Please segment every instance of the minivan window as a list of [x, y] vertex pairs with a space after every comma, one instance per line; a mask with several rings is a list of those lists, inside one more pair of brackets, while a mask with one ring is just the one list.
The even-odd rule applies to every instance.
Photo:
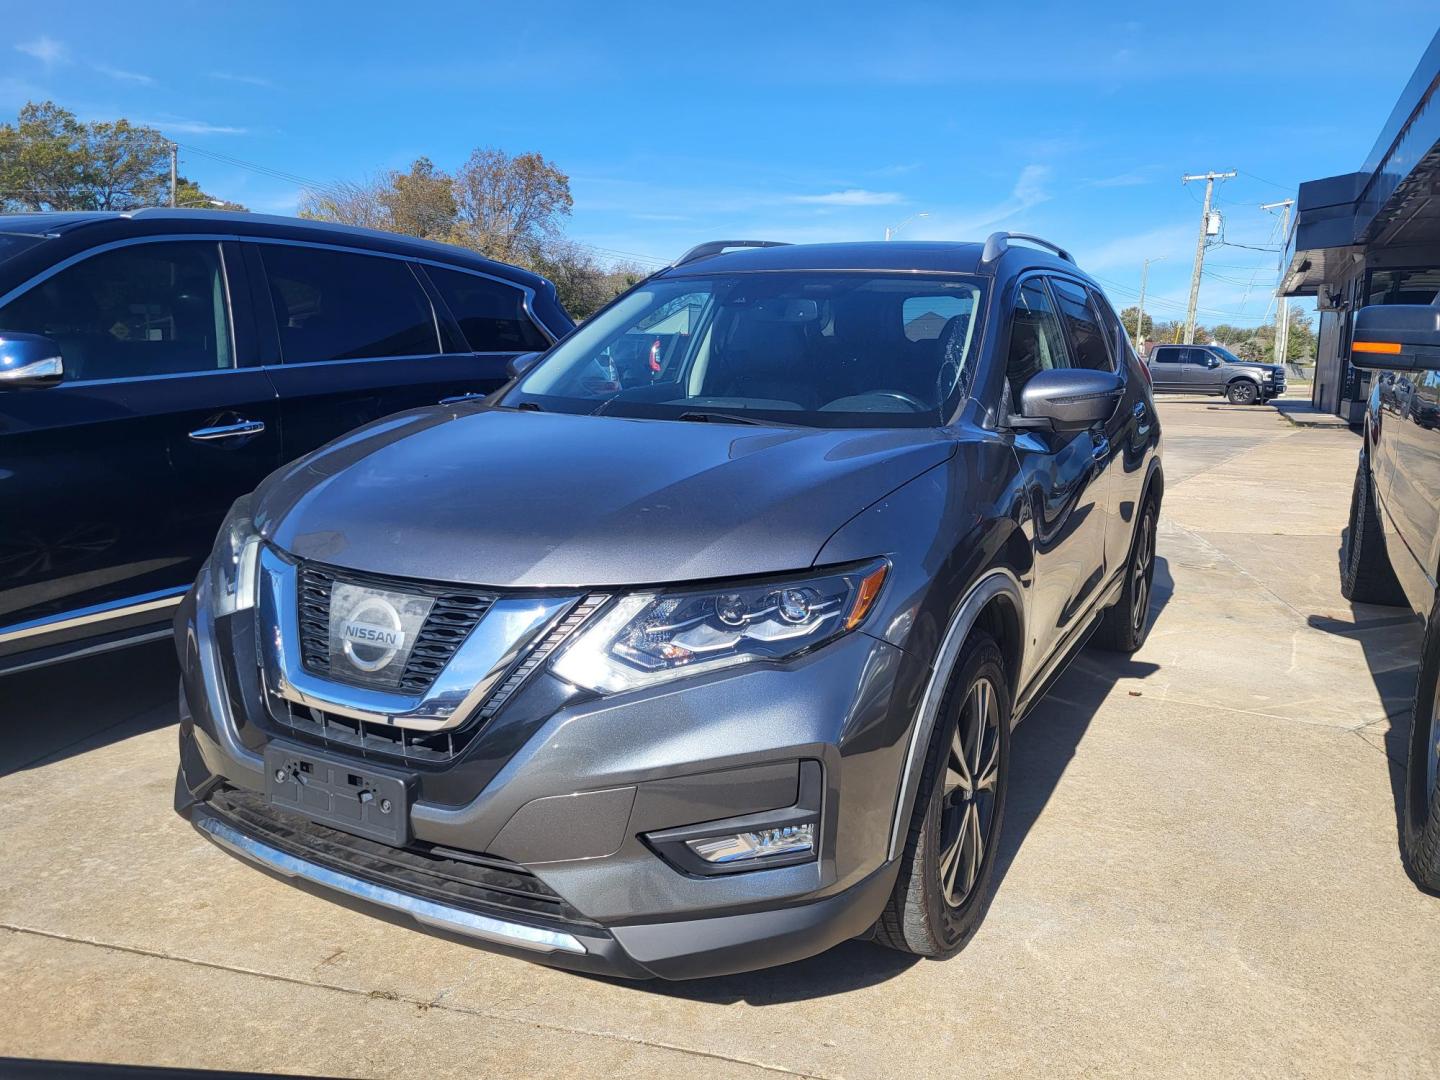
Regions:
[[53, 274], [0, 309], [0, 330], [40, 334], [52, 338], [60, 347], [67, 382], [220, 370], [234, 366], [225, 281], [217, 243], [176, 241], [133, 244], [95, 254]]
[[434, 354], [440, 351], [436, 323], [431, 303], [409, 265], [403, 260], [287, 244], [261, 244], [260, 251], [273, 301], [284, 364]]
[[[786, 271], [716, 276], [662, 278], [640, 286], [567, 337], [503, 400], [505, 405], [533, 404], [562, 411], [678, 420], [697, 413], [736, 414], [806, 426], [843, 427], [935, 426], [943, 422], [970, 381], [980, 329], [981, 279], [958, 275], [931, 278], [870, 272]], [[912, 341], [906, 332], [906, 307], [923, 296], [923, 311], [950, 312], [936, 337]]]
[[522, 352], [548, 348], [550, 342], [529, 317], [524, 306], [524, 294], [518, 289], [478, 275], [428, 265], [425, 269], [461, 329], [469, 350], [476, 352]]

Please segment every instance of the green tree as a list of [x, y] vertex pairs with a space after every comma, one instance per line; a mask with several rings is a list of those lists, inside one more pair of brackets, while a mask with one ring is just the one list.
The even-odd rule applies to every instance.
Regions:
[[458, 171], [452, 184], [458, 214], [454, 239], [502, 261], [522, 263], [542, 257], [546, 247], [561, 235], [561, 219], [569, 215], [573, 205], [568, 176], [536, 152], [512, 156], [496, 148], [477, 148]]
[[[85, 211], [126, 210], [169, 203], [170, 143], [159, 131], [124, 120], [82, 123], [70, 112], [48, 101], [24, 105], [15, 123], [0, 125], [0, 208], [11, 211], [76, 210]], [[210, 207], [218, 202], [186, 180], [183, 204], [180, 197], [182, 185], [177, 183], [177, 204]]]
[[[1135, 338], [1136, 320], [1138, 308], [1135, 304], [1124, 309], [1120, 314], [1120, 319], [1126, 333], [1132, 340]], [[1154, 338], [1155, 325], [1151, 316], [1147, 314], [1142, 317], [1141, 338], [1150, 339]]]
[[394, 231], [427, 239], [446, 240], [455, 232], [457, 209], [453, 191], [454, 180], [436, 168], [429, 158], [421, 157], [414, 162], [407, 173], [393, 172], [387, 175], [386, 182], [380, 192], [379, 201], [389, 219], [388, 227]]

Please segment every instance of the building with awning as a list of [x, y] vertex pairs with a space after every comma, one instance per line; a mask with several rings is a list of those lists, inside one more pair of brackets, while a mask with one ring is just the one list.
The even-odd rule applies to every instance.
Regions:
[[1440, 36], [1437, 32], [1358, 171], [1303, 183], [1298, 191], [1296, 224], [1289, 241], [1281, 293], [1291, 297], [1315, 297], [1320, 317], [1312, 404], [1358, 424], [1369, 394], [1369, 375], [1352, 367], [1348, 360], [1353, 312], [1369, 304], [1431, 303], [1440, 291]]

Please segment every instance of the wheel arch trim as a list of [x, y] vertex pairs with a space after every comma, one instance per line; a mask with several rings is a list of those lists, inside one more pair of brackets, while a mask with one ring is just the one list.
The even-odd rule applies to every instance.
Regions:
[[988, 571], [973, 584], [952, 614], [929, 674], [912, 729], [893, 814], [891, 836], [887, 858], [893, 860], [901, 853], [912, 806], [917, 795], [925, 756], [938, 715], [939, 706], [962, 647], [980, 614], [991, 600], [1004, 595], [1012, 603], [1020, 628], [1020, 641], [1022, 657], [1025, 637], [1023, 596], [1019, 581], [1011, 571], [1001, 566]]

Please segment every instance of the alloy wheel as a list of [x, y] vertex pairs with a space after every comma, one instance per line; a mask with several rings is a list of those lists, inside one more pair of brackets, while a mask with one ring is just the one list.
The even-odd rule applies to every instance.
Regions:
[[973, 893], [993, 841], [1000, 770], [999, 709], [994, 685], [985, 677], [972, 683], [963, 703], [947, 757], [941, 812], [939, 873], [942, 895], [951, 909], [961, 908]]
[[1135, 556], [1131, 570], [1132, 577], [1131, 600], [1131, 620], [1133, 629], [1138, 631], [1143, 628], [1147, 616], [1153, 577], [1155, 541], [1155, 521], [1153, 513], [1147, 510], [1142, 517], [1139, 534], [1136, 538]]

